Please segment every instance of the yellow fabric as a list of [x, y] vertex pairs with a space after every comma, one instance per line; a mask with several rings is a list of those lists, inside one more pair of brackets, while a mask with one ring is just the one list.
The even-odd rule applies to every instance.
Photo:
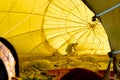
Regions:
[[95, 23], [91, 21], [91, 18], [94, 14], [79, 0], [1, 0], [0, 3], [0, 36], [1, 36], [9, 40], [13, 45], [18, 53], [39, 53], [43, 55], [50, 55], [56, 52], [58, 52], [62, 54], [67, 54], [66, 50], [69, 44], [76, 43], [78, 43], [78, 45], [74, 46], [75, 52], [78, 54], [106, 54], [109, 50], [109, 46], [107, 37], [105, 32], [100, 22], [95, 22]]
[[[45, 54], [49, 55], [55, 51], [52, 47], [50, 47], [45, 38], [44, 35], [42, 27], [43, 17], [45, 13], [45, 10], [48, 5], [49, 1], [47, 0], [1, 0], [0, 3], [0, 32], [0, 36], [4, 37], [10, 41], [14, 46], [17, 51], [17, 53], [45, 53]], [[48, 48], [50, 49], [47, 49]]]
[[[111, 49], [116, 50], [120, 50], [120, 44], [119, 46], [120, 42], [120, 7], [117, 8], [101, 16], [100, 17], [106, 32], [110, 41], [111, 47]], [[84, 0], [89, 4], [87, 5], [91, 6], [91, 9], [95, 11], [96, 14], [101, 12], [118, 4], [120, 4], [120, 0], [91, 0], [93, 1], [89, 0]]]

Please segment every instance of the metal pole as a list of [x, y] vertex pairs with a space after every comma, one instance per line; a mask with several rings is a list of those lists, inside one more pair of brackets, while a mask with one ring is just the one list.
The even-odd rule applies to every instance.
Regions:
[[120, 7], [120, 3], [118, 4], [117, 4], [114, 6], [100, 13], [96, 14], [96, 17], [98, 17], [111, 11], [117, 8], [118, 7]]

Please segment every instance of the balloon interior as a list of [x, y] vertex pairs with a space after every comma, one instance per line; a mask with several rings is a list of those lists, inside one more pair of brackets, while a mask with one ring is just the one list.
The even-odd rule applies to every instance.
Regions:
[[[115, 72], [119, 73], [119, 65], [116, 66], [116, 64], [119, 64], [119, 60], [118, 55], [120, 46], [119, 45], [120, 41], [119, 40], [119, 20], [120, 16], [119, 13], [119, 9], [120, 0], [109, 0], [112, 2], [108, 4], [107, 0], [106, 1], [102, 0], [92, 0], [94, 1], [86, 0], [30, 0], [1, 0], [0, 5], [0, 37], [10, 43], [12, 48], [14, 48], [16, 53], [13, 52], [6, 42], [0, 40], [0, 65], [4, 65], [3, 67], [6, 71], [8, 78], [8, 80], [12, 77], [23, 79], [25, 80], [29, 79], [52, 80], [60, 80], [69, 79], [69, 76], [74, 73], [74, 69], [78, 73], [70, 78], [78, 77], [76, 80], [80, 78], [86, 80], [85, 77], [80, 77], [78, 75], [82, 76], [83, 75], [88, 75], [92, 76], [91, 80], [95, 79], [96, 80], [106, 79], [110, 78], [112, 80], [114, 75], [118, 77]], [[6, 56], [2, 55], [7, 54], [10, 60], [6, 61]], [[10, 75], [8, 71], [11, 69], [13, 69]], [[81, 74], [82, 71], [85, 74]], [[6, 65], [10, 64], [10, 66]], [[9, 70], [8, 68], [11, 66]]]

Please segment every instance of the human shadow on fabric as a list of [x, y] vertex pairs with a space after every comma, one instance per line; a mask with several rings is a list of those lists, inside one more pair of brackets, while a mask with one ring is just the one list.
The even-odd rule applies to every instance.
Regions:
[[[19, 62], [17, 54], [14, 47], [13, 47], [11, 43], [4, 38], [0, 37], [0, 42], [1, 42], [9, 49], [12, 54], [14, 58], [16, 63], [15, 66], [15, 71], [16, 75], [14, 76], [18, 77], [20, 76], [19, 73]], [[7, 80], [7, 79], [6, 78], [6, 80]]]

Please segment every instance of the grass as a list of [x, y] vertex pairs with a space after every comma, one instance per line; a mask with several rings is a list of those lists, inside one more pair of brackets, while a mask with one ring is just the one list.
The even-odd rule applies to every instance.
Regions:
[[[59, 56], [42, 56], [38, 54], [27, 54], [23, 55], [18, 55], [19, 57], [21, 70], [24, 63], [25, 64], [32, 62], [36, 60], [45, 60], [49, 61], [52, 66], [56, 66], [53, 68], [52, 69], [52, 70], [64, 68], [70, 69], [71, 68], [84, 68], [97, 72], [99, 70], [106, 70], [108, 64], [109, 58], [107, 55], [76, 55], [72, 56], [74, 55], [62, 56], [63, 55]], [[112, 70], [112, 65], [111, 68]], [[22, 72], [21, 73], [22, 75]]]
[[[27, 62], [31, 62], [30, 61], [43, 59], [48, 60], [52, 63], [55, 63], [59, 65], [63, 65], [66, 64], [64, 65], [68, 64], [69, 66], [69, 64], [73, 67], [79, 66], [83, 66], [84, 69], [84, 66], [89, 66], [85, 64], [92, 64], [96, 66], [95, 64], [99, 64], [104, 70], [106, 68], [109, 60], [109, 57], [106, 55], [81, 55], [77, 56], [79, 55], [75, 56], [59, 56], [61, 57], [55, 56], [42, 56], [38, 54], [31, 54], [27, 55], [29, 54], [25, 54], [23, 55], [19, 55], [19, 60], [20, 64]], [[105, 67], [102, 67], [103, 66]]]

